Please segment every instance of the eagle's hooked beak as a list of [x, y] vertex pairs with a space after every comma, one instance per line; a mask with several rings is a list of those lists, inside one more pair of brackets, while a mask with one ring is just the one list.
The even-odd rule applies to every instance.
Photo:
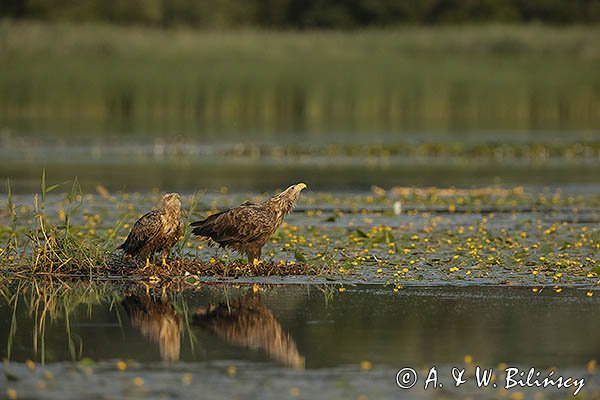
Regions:
[[304, 183], [299, 183], [296, 185], [296, 189], [299, 191], [301, 191], [303, 189], [307, 188], [307, 185]]

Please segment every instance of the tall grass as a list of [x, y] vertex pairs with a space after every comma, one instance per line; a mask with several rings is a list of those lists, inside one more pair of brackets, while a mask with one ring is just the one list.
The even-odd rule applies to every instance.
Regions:
[[485, 26], [374, 30], [351, 33], [331, 32], [272, 32], [264, 31], [216, 32], [104, 26], [2, 22], [0, 28], [0, 117], [8, 127], [59, 129], [75, 132], [132, 131], [203, 132], [263, 130], [267, 132], [353, 130], [359, 131], [426, 129], [589, 129], [600, 125], [600, 74], [597, 67], [600, 60], [600, 27]]
[[60, 208], [55, 218], [50, 218], [46, 209], [46, 200], [49, 193], [63, 185], [61, 184], [46, 185], [46, 174], [44, 169], [41, 179], [40, 192], [34, 195], [32, 222], [30, 227], [18, 227], [17, 221], [20, 217], [17, 212], [9, 182], [7, 205], [11, 222], [9, 243], [0, 255], [3, 260], [2, 267], [10, 267], [13, 272], [25, 272], [29, 274], [58, 274], [62, 273], [93, 276], [95, 272], [108, 266], [110, 259], [110, 251], [113, 247], [114, 235], [101, 238], [93, 235], [85, 236], [71, 225], [71, 213], [81, 207], [83, 195], [76, 179], [73, 181], [71, 190], [66, 197], [65, 207], [67, 212]]
[[182, 238], [175, 246], [174, 253], [177, 257], [183, 257], [186, 246], [191, 237], [191, 224], [196, 217], [196, 213], [199, 205], [199, 200], [204, 193], [196, 191], [190, 196], [189, 201], [189, 207], [182, 211], [183, 215], [182, 217], [184, 229], [183, 233]]

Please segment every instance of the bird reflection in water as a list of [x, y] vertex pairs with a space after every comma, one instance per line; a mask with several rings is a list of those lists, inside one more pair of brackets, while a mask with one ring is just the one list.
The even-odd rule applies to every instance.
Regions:
[[305, 358], [299, 354], [296, 344], [290, 335], [286, 333], [259, 296], [250, 289], [247, 294], [227, 304], [221, 303], [215, 306], [211, 305], [196, 310], [193, 317], [194, 324], [206, 330], [233, 345], [253, 349], [261, 349], [266, 352], [269, 358], [290, 367], [303, 369], [305, 364]]
[[161, 359], [165, 361], [175, 361], [179, 359], [180, 355], [181, 339], [183, 324], [182, 318], [177, 312], [166, 296], [156, 297], [149, 294], [140, 295], [134, 294], [130, 294], [124, 299], [122, 304], [130, 318], [132, 326], [138, 330], [143, 336], [152, 342], [158, 344], [160, 353]]

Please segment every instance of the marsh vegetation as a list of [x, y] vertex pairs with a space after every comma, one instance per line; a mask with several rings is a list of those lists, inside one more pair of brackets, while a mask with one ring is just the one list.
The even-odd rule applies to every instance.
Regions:
[[4, 22], [0, 23], [1, 86], [0, 117], [6, 126], [21, 132], [42, 130], [68, 133], [69, 142], [110, 132], [128, 137], [150, 132], [178, 133], [209, 138], [221, 132], [258, 132], [275, 138], [283, 132], [308, 132], [321, 135], [338, 131], [362, 132], [488, 130], [581, 130], [600, 125], [598, 111], [600, 78], [597, 74], [599, 30], [595, 26], [560, 28], [537, 26], [504, 26], [413, 28], [351, 32], [206, 32], [182, 29], [166, 30], [152, 28]]
[[[123, 261], [115, 249], [125, 238], [133, 222], [159, 199], [159, 194], [147, 196], [127, 194], [83, 195], [75, 182], [70, 193], [58, 194], [59, 185], [42, 186], [41, 194], [32, 198], [10, 194], [1, 216], [4, 221], [0, 239], [4, 244], [1, 250], [0, 261], [4, 274], [56, 274], [88, 279], [127, 278], [159, 281], [188, 275], [193, 283], [212, 277], [249, 277], [267, 275], [316, 275], [322, 279], [350, 283], [363, 281], [386, 283], [395, 291], [412, 284], [441, 283], [505, 283], [535, 286], [537, 291], [547, 288], [560, 292], [565, 284], [586, 287], [591, 297], [600, 281], [597, 256], [600, 250], [600, 239], [598, 229], [600, 198], [595, 193], [565, 194], [561, 191], [532, 191], [519, 187], [511, 189], [496, 187], [474, 189], [404, 188], [400, 187], [387, 190], [374, 186], [370, 194], [346, 195], [308, 192], [295, 211], [266, 245], [263, 264], [250, 265], [235, 253], [220, 251], [190, 237], [189, 221], [241, 202], [239, 196], [199, 194], [182, 197], [186, 229], [168, 265], [138, 265]], [[265, 195], [255, 195], [251, 200], [260, 201]]]

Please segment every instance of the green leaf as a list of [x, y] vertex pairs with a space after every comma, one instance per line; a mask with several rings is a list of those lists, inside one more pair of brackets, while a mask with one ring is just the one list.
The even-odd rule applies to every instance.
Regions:
[[384, 235], [386, 243], [393, 243], [395, 240], [393, 235], [389, 231], [385, 231]]
[[356, 234], [360, 237], [364, 238], [368, 238], [367, 234], [364, 233], [361, 229], [357, 228], [356, 230]]
[[199, 280], [199, 278], [195, 275], [188, 275], [184, 278], [184, 282], [190, 285], [194, 285], [198, 284]]
[[305, 263], [307, 260], [305, 256], [298, 250], [295, 250], [294, 253], [295, 260], [298, 262]]
[[61, 185], [59, 184], [53, 184], [55, 185], [48, 186], [45, 191], [47, 193], [51, 192], [52, 191]]
[[79, 365], [82, 366], [92, 367], [92, 366], [96, 365], [96, 362], [92, 359], [88, 357], [84, 357], [79, 361]]

